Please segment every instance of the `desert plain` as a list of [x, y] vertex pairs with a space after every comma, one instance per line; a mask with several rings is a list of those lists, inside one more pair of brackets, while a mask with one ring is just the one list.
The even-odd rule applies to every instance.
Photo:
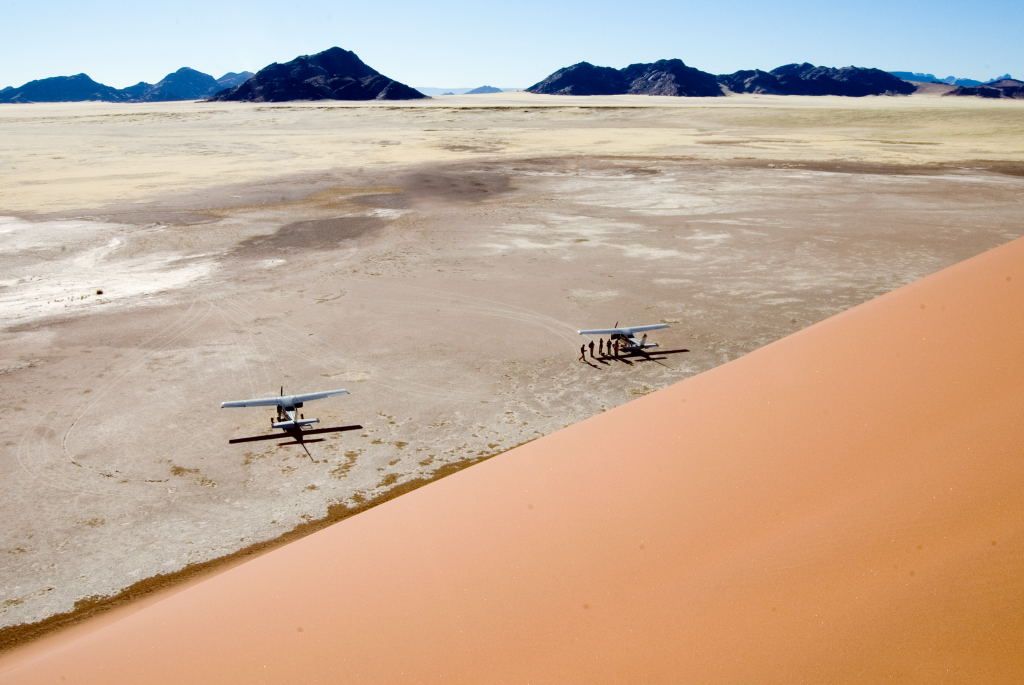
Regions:
[[[311, 529], [392, 492], [503, 451], [742, 356], [804, 327], [1020, 236], [1024, 227], [1024, 119], [1019, 103], [927, 96], [862, 98], [739, 96], [712, 99], [629, 96], [574, 98], [508, 93], [392, 104], [307, 103], [278, 105], [207, 103], [29, 105], [0, 108], [0, 389], [6, 400], [0, 471], [5, 488], [0, 535], [0, 620], [10, 644], [29, 634], [18, 627], [87, 610], [132, 586], [278, 539], [300, 525]], [[329, 426], [361, 426], [300, 447], [269, 442], [228, 445], [228, 438], [266, 433], [268, 411], [218, 409], [220, 401], [272, 394], [281, 386], [289, 392], [344, 386], [353, 394], [307, 408]], [[579, 329], [616, 323], [671, 323], [650, 359], [579, 361]], [[643, 452], [621, 454], [643, 470]]]

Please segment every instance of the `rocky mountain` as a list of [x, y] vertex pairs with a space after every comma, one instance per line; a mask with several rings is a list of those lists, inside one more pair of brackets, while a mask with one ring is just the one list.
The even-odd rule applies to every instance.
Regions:
[[466, 91], [466, 94], [483, 94], [498, 93], [503, 92], [502, 89], [487, 85], [485, 85]]
[[526, 90], [535, 93], [570, 95], [642, 94], [698, 97], [723, 95], [723, 86], [732, 92], [747, 93], [854, 96], [913, 93], [915, 89], [913, 85], [882, 70], [859, 67], [821, 67], [806, 63], [785, 65], [771, 71], [747, 70], [716, 76], [689, 66], [677, 59], [629, 65], [623, 69], [596, 66], [584, 61], [561, 69]]
[[669, 59], [651, 63], [636, 63], [621, 69], [597, 66], [583, 62], [558, 70], [539, 83], [527, 88], [527, 92], [563, 95], [590, 95], [633, 94], [684, 96], [718, 96], [723, 94], [715, 76], [686, 65], [680, 59]]
[[732, 92], [743, 93], [784, 94], [781, 90], [781, 85], [776, 77], [772, 73], [757, 69], [752, 70], [741, 70], [733, 73], [718, 76], [718, 82]]
[[815, 66], [809, 63], [783, 65], [768, 72], [757, 70], [747, 70], [719, 76], [718, 81], [734, 92], [792, 95], [830, 95], [853, 96], [910, 94], [914, 92], [915, 86], [904, 80], [878, 69], [849, 66], [840, 68]]
[[153, 89], [154, 85], [146, 82], [140, 82], [134, 85], [124, 88], [119, 91], [123, 97], [125, 101], [140, 101], [146, 93]]
[[253, 72], [245, 71], [240, 72], [229, 72], [215, 80], [220, 89], [227, 89], [237, 87], [246, 81], [254, 75]]
[[138, 101], [152, 102], [159, 101], [198, 100], [209, 96], [222, 89], [215, 78], [209, 75], [187, 67], [183, 67], [178, 70], [166, 76], [156, 84], [137, 97]]
[[527, 92], [558, 95], [600, 95], [623, 94], [628, 89], [620, 71], [614, 68], [597, 66], [584, 61], [555, 71], [543, 80], [527, 88]]
[[117, 102], [126, 100], [124, 94], [119, 90], [94, 81], [84, 73], [71, 76], [57, 76], [31, 81], [19, 87], [9, 87], [0, 92], [0, 102], [9, 103], [91, 101], [106, 101]]
[[946, 95], [955, 96], [977, 96], [985, 98], [1003, 98], [1024, 99], [1024, 81], [1007, 78], [972, 87], [964, 86], [957, 87]]
[[212, 100], [275, 102], [297, 100], [396, 100], [425, 98], [423, 94], [408, 86], [382, 75], [361, 61], [355, 53], [333, 46], [326, 51], [312, 55], [304, 55], [284, 64], [274, 63], [262, 69], [239, 86], [215, 95]]
[[621, 71], [628, 86], [627, 93], [636, 94], [696, 97], [719, 96], [724, 95], [714, 75], [689, 66], [677, 58], [649, 63], [641, 63], [629, 65]]
[[86, 75], [52, 77], [29, 82], [19, 87], [10, 87], [0, 90], [0, 103], [96, 101], [117, 102], [148, 102], [203, 99], [224, 89], [239, 85], [252, 76], [251, 72], [230, 72], [219, 79], [190, 68], [184, 67], [164, 77], [155, 85], [143, 81], [120, 90], [95, 81]]

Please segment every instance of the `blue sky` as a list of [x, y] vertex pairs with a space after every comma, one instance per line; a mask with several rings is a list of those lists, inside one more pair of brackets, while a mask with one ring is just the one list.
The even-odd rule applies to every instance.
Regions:
[[455, 87], [488, 84], [506, 87], [531, 85], [558, 67], [582, 60], [612, 66], [671, 57], [714, 73], [803, 61], [833, 66], [850, 64], [983, 78], [1007, 72], [1024, 75], [1024, 45], [1012, 27], [1024, 26], [1024, 0], [929, 1], [879, 0], [839, 3], [832, 0], [679, 2], [581, 0], [496, 3], [447, 0], [409, 1], [287, 0], [140, 2], [134, 4], [104, 0], [0, 0], [0, 85], [17, 85], [39, 77], [85, 72], [97, 80], [120, 88], [140, 80], [153, 81], [183, 65], [220, 76], [224, 71], [250, 70], [336, 45], [356, 51], [370, 66], [409, 85]]

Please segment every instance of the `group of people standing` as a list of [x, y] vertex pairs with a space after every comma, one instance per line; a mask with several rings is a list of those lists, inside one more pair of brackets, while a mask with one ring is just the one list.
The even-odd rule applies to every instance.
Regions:
[[[586, 361], [586, 355], [589, 347], [590, 358], [594, 359], [612, 357], [618, 357], [621, 351], [626, 352], [626, 343], [618, 339], [610, 340], [606, 344], [603, 337], [598, 339], [597, 350], [597, 355], [595, 355], [595, 344], [593, 340], [580, 346], [580, 352], [579, 361]], [[646, 334], [643, 334], [643, 341], [646, 342]]]

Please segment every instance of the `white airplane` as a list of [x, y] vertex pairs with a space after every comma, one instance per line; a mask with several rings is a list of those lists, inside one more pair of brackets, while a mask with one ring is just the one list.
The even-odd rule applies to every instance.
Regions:
[[[619, 327], [617, 321], [614, 327], [606, 329], [587, 329], [578, 331], [578, 335], [608, 335], [610, 341], [621, 340], [625, 346], [625, 352], [641, 352], [645, 349], [658, 347], [658, 343], [647, 342], [645, 332], [669, 328], [669, 325], [664, 323], [623, 327]], [[641, 338], [637, 338], [637, 334], [643, 334]]]
[[279, 439], [287, 436], [291, 437], [309, 453], [304, 444], [304, 437], [308, 435], [361, 428], [357, 426], [304, 430], [305, 427], [319, 423], [319, 418], [307, 419], [297, 411], [307, 402], [331, 397], [350, 394], [345, 388], [284, 396], [282, 387], [279, 396], [221, 402], [221, 408], [237, 408], [263, 406], [276, 406], [277, 410], [276, 417], [270, 417], [270, 428], [283, 430], [286, 435], [276, 434], [231, 439], [228, 443], [251, 442], [249, 441]]

